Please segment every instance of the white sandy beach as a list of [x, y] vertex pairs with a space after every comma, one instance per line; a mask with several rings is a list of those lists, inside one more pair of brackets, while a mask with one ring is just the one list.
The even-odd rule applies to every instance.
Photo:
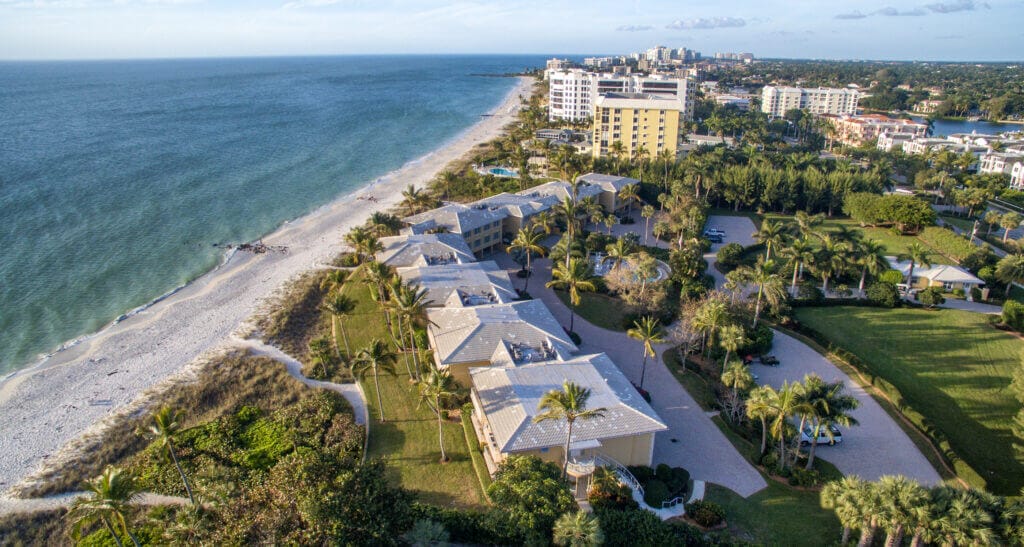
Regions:
[[478, 143], [493, 139], [515, 117], [521, 96], [528, 97], [533, 79], [523, 77], [496, 110], [440, 149], [406, 165], [364, 189], [342, 197], [307, 216], [290, 222], [263, 239], [264, 244], [287, 247], [287, 253], [272, 252], [263, 254], [236, 252], [227, 263], [166, 299], [89, 338], [54, 355], [41, 364], [6, 378], [0, 386], [0, 488], [2, 493], [59, 457], [58, 452], [72, 441], [101, 427], [103, 419], [136, 403], [147, 388], [187, 370], [189, 364], [232, 344], [232, 333], [239, 329], [275, 291], [302, 272], [323, 266], [344, 249], [341, 238], [351, 227], [363, 223], [372, 212], [388, 209], [401, 200], [400, 192], [409, 184], [423, 186], [450, 162], [463, 156]]

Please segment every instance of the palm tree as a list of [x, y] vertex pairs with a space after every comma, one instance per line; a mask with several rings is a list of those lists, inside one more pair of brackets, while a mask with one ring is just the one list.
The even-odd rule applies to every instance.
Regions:
[[804, 211], [797, 211], [794, 216], [794, 221], [796, 225], [796, 230], [799, 235], [804, 238], [813, 235], [820, 238], [820, 236], [815, 230], [816, 227], [821, 225], [824, 221], [824, 215], [821, 213], [811, 215]]
[[312, 356], [322, 367], [323, 376], [325, 380], [329, 379], [327, 367], [331, 360], [331, 344], [326, 338], [318, 337], [310, 341], [308, 345], [309, 351]]
[[761, 439], [760, 454], [764, 454], [767, 448], [767, 438], [768, 428], [767, 421], [773, 414], [771, 403], [772, 397], [774, 390], [771, 386], [762, 386], [751, 391], [746, 401], [746, 414], [748, 418], [755, 419], [759, 419], [761, 423]]
[[847, 267], [847, 260], [848, 248], [845, 242], [838, 241], [830, 235], [824, 235], [822, 238], [822, 244], [815, 256], [813, 267], [822, 277], [823, 282], [821, 291], [827, 295], [829, 279], [841, 273]]
[[987, 230], [986, 237], [991, 236], [991, 233], [994, 227], [1000, 225], [1001, 216], [998, 212], [993, 210], [989, 210], [984, 214], [983, 220], [987, 226]]
[[581, 292], [592, 292], [596, 290], [588, 262], [572, 257], [564, 267], [560, 264], [553, 269], [552, 274], [553, 279], [547, 283], [545, 287], [565, 290], [569, 293], [571, 315], [569, 332], [574, 332], [574, 325], [575, 307], [579, 305]]
[[543, 257], [547, 250], [539, 244], [543, 237], [542, 233], [536, 231], [528, 228], [522, 228], [508, 247], [507, 251], [519, 251], [525, 253], [526, 257], [524, 292], [527, 292], [529, 278], [532, 273], [531, 258], [533, 252]]
[[773, 222], [769, 220], [765, 220], [758, 231], [752, 235], [755, 240], [766, 246], [766, 254], [764, 260], [768, 262], [771, 258], [771, 253], [773, 245], [777, 247], [783, 245], [787, 239], [785, 226], [778, 222]]
[[754, 267], [742, 266], [737, 269], [743, 279], [758, 286], [753, 322], [751, 327], [756, 329], [762, 307], [761, 306], [762, 300], [766, 300], [770, 308], [776, 308], [787, 298], [782, 277], [775, 272], [775, 265], [773, 261], [763, 261], [759, 258]]
[[694, 325], [697, 330], [704, 334], [706, 339], [705, 344], [707, 351], [707, 356], [710, 357], [711, 348], [713, 345], [715, 335], [720, 327], [728, 318], [728, 312], [726, 303], [718, 299], [707, 299], [700, 305], [694, 318]]
[[[374, 249], [370, 252], [368, 247], [374, 247], [371, 241], [376, 241], [366, 227], [358, 226], [351, 229], [345, 236], [345, 240], [352, 248], [361, 263], [371, 254], [379, 249]], [[378, 241], [376, 245], [380, 245]]]
[[945, 545], [978, 545], [991, 544], [994, 538], [991, 515], [981, 505], [978, 498], [971, 495], [969, 491], [947, 486], [939, 486], [932, 490], [932, 520], [925, 539], [932, 543], [941, 543]]
[[621, 160], [625, 153], [625, 145], [619, 140], [615, 140], [610, 144], [609, 149], [610, 154], [615, 161], [617, 174], [621, 174]]
[[995, 273], [997, 279], [1001, 282], [1006, 284], [1006, 297], [1008, 299], [1014, 282], [1024, 282], [1024, 255], [1020, 254], [1014, 255], [1008, 255], [1004, 257], [997, 263]]
[[441, 453], [441, 464], [449, 460], [445, 452], [442, 426], [443, 422], [442, 417], [443, 405], [449, 400], [456, 395], [456, 386], [448, 370], [440, 371], [433, 368], [426, 378], [418, 385], [421, 398], [436, 415], [438, 420], [438, 437]]
[[612, 268], [616, 269], [632, 255], [636, 252], [632, 244], [628, 239], [620, 237], [613, 243], [607, 245], [605, 250], [607, 254], [601, 259], [602, 264], [612, 261]]
[[178, 460], [173, 442], [174, 436], [180, 431], [182, 414], [168, 406], [163, 406], [152, 415], [153, 421], [149, 427], [149, 432], [158, 439], [172, 460], [183, 482], [187, 494], [191, 504], [195, 506], [195, 499], [189, 482]]
[[[410, 343], [413, 353], [413, 359], [415, 366], [414, 378], [419, 381], [421, 366], [419, 360], [419, 353], [415, 333], [415, 326], [429, 322], [426, 313], [428, 305], [428, 291], [416, 285], [407, 285], [400, 288], [394, 298], [394, 308], [401, 320], [400, 322], [406, 325]], [[406, 333], [402, 333], [403, 340]]]
[[349, 275], [349, 271], [338, 269], [334, 269], [326, 273], [323, 280], [321, 281], [320, 288], [325, 291], [330, 292], [341, 288], [347, 280]]
[[139, 543], [127, 526], [126, 516], [129, 506], [140, 494], [133, 475], [115, 467], [107, 466], [101, 475], [85, 484], [90, 496], [77, 499], [66, 516], [72, 521], [72, 537], [80, 540], [82, 529], [99, 521], [110, 534], [118, 547], [123, 545], [120, 536], [121, 532], [127, 535], [137, 547]]
[[923, 517], [927, 518], [928, 509], [927, 505], [929, 500], [928, 493], [920, 484], [903, 476], [894, 476], [889, 475], [881, 477], [875, 487], [877, 491], [882, 504], [881, 526], [888, 532], [885, 543], [886, 547], [896, 547], [901, 545], [905, 530], [909, 527], [914, 527]]
[[627, 218], [631, 218], [631, 209], [634, 201], [639, 202], [640, 198], [639, 195], [639, 185], [635, 183], [625, 185], [618, 193], [618, 198], [627, 204]]
[[820, 493], [820, 501], [822, 508], [833, 510], [843, 526], [843, 530], [840, 544], [844, 545], [848, 543], [851, 531], [855, 529], [859, 529], [864, 521], [864, 516], [861, 510], [859, 497], [871, 485], [855, 475], [843, 476], [839, 481], [831, 481], [825, 484]]
[[564, 381], [562, 390], [550, 390], [542, 396], [538, 405], [538, 413], [533, 419], [534, 424], [550, 420], [562, 420], [566, 422], [567, 430], [564, 445], [564, 461], [562, 469], [562, 478], [565, 479], [566, 469], [568, 464], [573, 427], [576, 420], [589, 420], [604, 417], [605, 408], [588, 409], [586, 404], [592, 391], [569, 381]]
[[396, 355], [387, 347], [386, 343], [374, 337], [368, 347], [361, 349], [353, 362], [352, 371], [357, 378], [364, 380], [367, 375], [372, 373], [374, 381], [381, 423], [386, 422], [379, 386], [379, 375], [382, 373], [394, 376], [397, 359]]
[[546, 235], [550, 235], [555, 224], [555, 213], [551, 210], [545, 210], [534, 215], [530, 222], [530, 227], [541, 230]]
[[565, 513], [555, 522], [553, 530], [553, 543], [558, 546], [569, 547], [591, 547], [603, 544], [604, 536], [597, 517], [587, 512], [581, 510], [574, 513]]
[[413, 215], [420, 211], [424, 203], [426, 196], [424, 192], [420, 189], [417, 189], [414, 185], [410, 184], [402, 193], [403, 199], [400, 204], [401, 207], [405, 208], [408, 215]]
[[337, 335], [337, 325], [340, 323], [346, 351], [346, 358], [352, 357], [344, 324], [344, 318], [348, 316], [355, 308], [355, 301], [340, 292], [336, 292], [323, 303], [322, 308], [332, 315], [331, 325], [335, 351], [338, 352]]
[[772, 410], [772, 421], [770, 428], [772, 433], [779, 441], [779, 461], [780, 469], [787, 466], [786, 459], [785, 443], [786, 431], [789, 426], [789, 417], [803, 413], [807, 410], [800, 394], [801, 389], [798, 383], [792, 383], [784, 382], [781, 388], [773, 393], [767, 392], [771, 397], [769, 404]]
[[723, 371], [727, 365], [731, 353], [736, 351], [747, 342], [743, 328], [738, 325], [724, 325], [720, 331], [720, 338], [719, 343], [722, 348], [726, 350], [725, 356], [723, 362]]
[[648, 235], [650, 231], [650, 219], [654, 216], [655, 212], [655, 208], [651, 205], [644, 205], [641, 210], [641, 215], [645, 220], [645, 227], [643, 244], [647, 246], [648, 239]]
[[664, 333], [658, 320], [652, 316], [644, 316], [639, 320], [634, 322], [634, 326], [626, 332], [629, 337], [642, 342], [643, 350], [643, 354], [641, 375], [639, 387], [643, 390], [646, 368], [646, 362], [649, 357], [655, 357], [656, 353], [654, 349], [653, 344], [661, 343], [665, 341]]
[[741, 362], [734, 362], [727, 365], [720, 379], [724, 385], [732, 389], [734, 399], [738, 399], [739, 391], [748, 389], [754, 382], [752, 374], [750, 372], [749, 367]]
[[859, 407], [859, 402], [855, 397], [845, 394], [845, 385], [840, 381], [828, 383], [823, 381], [818, 375], [807, 375], [804, 380], [802, 397], [807, 406], [801, 420], [801, 431], [806, 420], [811, 420], [812, 434], [811, 445], [806, 469], [810, 470], [813, 466], [818, 439], [823, 431], [831, 439], [832, 435], [830, 426], [839, 425], [847, 427], [859, 424], [849, 413]]
[[913, 287], [913, 273], [916, 265], [920, 265], [926, 267], [932, 267], [928, 257], [928, 249], [919, 243], [915, 242], [908, 245], [906, 252], [898, 255], [897, 260], [902, 261], [910, 261], [909, 269], [907, 277], [907, 283], [908, 287]]
[[804, 264], [812, 262], [814, 258], [814, 248], [806, 237], [802, 237], [799, 239], [795, 240], [784, 250], [784, 254], [793, 262], [793, 273], [791, 287], [791, 294], [795, 295], [798, 276], [802, 270]]
[[607, 214], [603, 219], [603, 224], [606, 226], [608, 235], [611, 236], [611, 231], [613, 226], [618, 222], [618, 218], [613, 214]]
[[634, 151], [634, 155], [639, 165], [639, 174], [638, 178], [642, 183], [643, 173], [644, 160], [650, 156], [649, 150], [641, 143]]
[[861, 277], [859, 282], [858, 289], [862, 297], [865, 293], [865, 286], [866, 278], [869, 273], [875, 276], [889, 268], [889, 264], [883, 254], [886, 248], [884, 245], [872, 239], [861, 240], [857, 245], [856, 263], [862, 267]]
[[1004, 214], [1000, 218], [1000, 226], [1005, 229], [1002, 238], [1002, 242], [1005, 244], [1010, 230], [1017, 228], [1021, 223], [1022, 216], [1014, 212], [1009, 212]]

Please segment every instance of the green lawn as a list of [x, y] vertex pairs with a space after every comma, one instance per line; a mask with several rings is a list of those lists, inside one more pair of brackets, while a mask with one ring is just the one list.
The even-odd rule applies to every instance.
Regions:
[[[367, 399], [371, 419], [368, 450], [368, 458], [386, 458], [390, 475], [394, 483], [418, 493], [420, 500], [437, 506], [471, 508], [485, 505], [479, 481], [475, 474], [461, 423], [457, 420], [449, 420], [443, 424], [445, 449], [451, 461], [445, 464], [440, 463], [440, 450], [436, 417], [420, 400], [416, 387], [411, 383], [401, 356], [396, 368], [398, 376], [381, 376], [380, 382], [386, 422], [382, 424], [378, 421], [379, 411], [372, 376], [362, 383]], [[361, 276], [357, 275], [345, 285], [345, 293], [356, 301], [355, 311], [346, 323], [353, 352], [365, 346], [374, 338], [391, 341], [385, 327], [383, 316], [376, 303], [371, 300], [366, 285], [360, 282]]]
[[[620, 331], [625, 331], [622, 325], [626, 305], [619, 299], [597, 293], [582, 293], [579, 306], [575, 307], [576, 314], [592, 324], [609, 330]], [[565, 305], [571, 307], [568, 292], [555, 290], [555, 294]]]
[[1011, 420], [1020, 407], [1008, 390], [1013, 371], [1020, 366], [1021, 342], [1017, 337], [990, 327], [984, 315], [955, 310], [885, 309], [849, 307], [797, 308], [796, 318], [862, 359], [873, 373], [895, 385], [901, 392], [907, 404], [928, 418], [948, 439], [953, 450], [979, 473], [993, 492], [1006, 495], [1016, 495], [1024, 484], [1024, 466], [1015, 458]]
[[[943, 222], [950, 225], [955, 226], [960, 229], [965, 231], [969, 235], [974, 226], [974, 220], [962, 217], [947, 215], [939, 215]], [[984, 234], [985, 225], [981, 224], [980, 229]]]
[[[828, 232], [836, 232], [842, 227], [858, 232], [864, 237], [875, 240], [886, 247], [885, 255], [896, 256], [906, 252], [910, 244], [918, 243], [932, 250], [929, 254], [929, 261], [933, 264], [950, 264], [954, 262], [934, 248], [915, 237], [895, 234], [887, 228], [862, 227], [855, 221], [848, 219], [832, 218], [827, 220], [818, 228]], [[767, 214], [765, 219], [786, 223], [792, 223], [792, 215]]]
[[819, 493], [814, 491], [799, 491], [769, 479], [768, 487], [748, 498], [744, 498], [724, 487], [713, 484], [708, 484], [705, 499], [718, 503], [725, 508], [729, 536], [756, 544], [771, 545], [828, 545], [838, 541], [841, 534], [841, 527], [833, 512], [820, 508]]

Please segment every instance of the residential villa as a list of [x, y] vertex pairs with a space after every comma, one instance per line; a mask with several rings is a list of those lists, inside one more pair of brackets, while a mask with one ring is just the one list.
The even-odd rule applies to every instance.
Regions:
[[892, 118], [888, 116], [876, 114], [869, 115], [825, 115], [821, 117], [834, 129], [834, 139], [844, 145], [857, 146], [877, 138], [882, 134], [891, 133], [909, 134], [915, 137], [925, 137], [928, 125], [910, 120]]
[[446, 233], [430, 234], [406, 235], [381, 238], [379, 241], [384, 249], [375, 254], [377, 261], [396, 268], [430, 266], [448, 264], [462, 264], [476, 262], [472, 252], [461, 235]]
[[633, 184], [638, 184], [641, 182], [636, 179], [614, 175], [590, 173], [577, 177], [577, 182], [582, 182], [601, 189], [598, 199], [600, 204], [604, 207], [606, 211], [614, 212], [626, 208], [627, 203], [622, 200], [618, 197], [620, 191], [627, 186]]
[[547, 391], [560, 390], [565, 381], [588, 387], [591, 391], [587, 408], [605, 408], [603, 416], [574, 423], [568, 470], [575, 477], [588, 476], [604, 458], [625, 465], [652, 465], [655, 433], [667, 430], [667, 426], [618, 369], [605, 353], [526, 364], [516, 367], [475, 368], [471, 370], [472, 383], [471, 398], [474, 408], [474, 426], [487, 448], [484, 453], [490, 466], [495, 467], [510, 454], [531, 455], [560, 464], [563, 460], [567, 426], [563, 419], [534, 423], [540, 399]]
[[430, 344], [434, 349], [435, 364], [440, 369], [448, 369], [456, 381], [463, 385], [469, 386], [469, 371], [470, 367], [516, 366], [532, 362], [568, 357], [577, 351], [576, 346], [541, 300], [526, 300], [503, 304], [488, 304], [476, 306], [452, 308], [431, 308], [427, 310], [428, 324], [427, 331]]
[[458, 264], [454, 263], [396, 269], [398, 274], [407, 284], [414, 284], [427, 291], [427, 305], [433, 307], [450, 307], [454, 308], [487, 304], [501, 304], [513, 302], [518, 298], [517, 294], [507, 273], [493, 261]]
[[[916, 266], [913, 272], [913, 278], [910, 284], [910, 288], [919, 290], [930, 287], [938, 287], [948, 291], [960, 289], [969, 294], [970, 289], [984, 285], [984, 281], [976, 277], [966, 270], [958, 266], [952, 265], [938, 264], [930, 267]], [[906, 278], [910, 269], [910, 261], [899, 261], [894, 257], [886, 257], [892, 269], [899, 270]]]
[[461, 235], [473, 253], [487, 253], [498, 249], [501, 242], [502, 222], [507, 214], [503, 209], [494, 210], [484, 205], [450, 204], [402, 219], [408, 226], [405, 231], [412, 234], [422, 234], [432, 232], [445, 232]]
[[982, 155], [980, 160], [979, 167], [979, 173], [1004, 174], [1011, 175], [1016, 167], [1024, 163], [1024, 152], [1013, 151], [1011, 152], [994, 152]]

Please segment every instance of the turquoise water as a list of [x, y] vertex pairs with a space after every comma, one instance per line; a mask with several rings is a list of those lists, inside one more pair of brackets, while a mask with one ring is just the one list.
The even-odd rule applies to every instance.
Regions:
[[429, 152], [479, 120], [479, 115], [495, 107], [515, 83], [512, 79], [483, 76], [517, 71], [542, 64], [543, 57], [484, 56], [444, 57], [359, 57], [27, 63], [0, 63], [0, 296], [0, 374], [25, 365], [68, 340], [97, 330], [121, 315], [211, 270], [224, 258], [216, 244], [250, 241]]
[[512, 170], [507, 169], [503, 168], [492, 168], [488, 171], [493, 175], [503, 177], [516, 178], [518, 177], [518, 173]]

